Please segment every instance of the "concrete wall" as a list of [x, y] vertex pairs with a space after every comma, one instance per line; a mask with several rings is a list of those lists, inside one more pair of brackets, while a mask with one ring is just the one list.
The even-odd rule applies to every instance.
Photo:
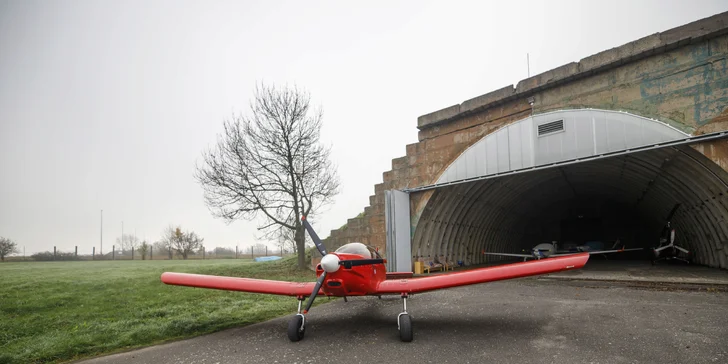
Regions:
[[[401, 189], [433, 183], [466, 148], [498, 128], [536, 113], [569, 108], [594, 108], [626, 111], [635, 114], [660, 120], [686, 132], [696, 134], [728, 129], [728, 12], [660, 33], [654, 34], [616, 48], [611, 49], [523, 80], [514, 87], [510, 85], [441, 110], [419, 117], [417, 122], [419, 142], [406, 146], [406, 155], [392, 160], [392, 170], [383, 173], [383, 183], [377, 184], [363, 215], [349, 220], [344, 228], [332, 231], [325, 244], [330, 248], [357, 241], [385, 249], [384, 201], [384, 189]], [[724, 140], [693, 146], [723, 168], [728, 170], [728, 142]], [[434, 192], [430, 191], [411, 195], [412, 232], [414, 232], [422, 212]]]

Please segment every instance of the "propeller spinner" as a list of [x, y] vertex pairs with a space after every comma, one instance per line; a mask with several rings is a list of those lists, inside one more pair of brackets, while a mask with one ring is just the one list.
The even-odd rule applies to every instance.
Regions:
[[322, 258], [320, 263], [323, 270], [328, 273], [332, 273], [337, 271], [339, 269], [341, 261], [340, 260], [337, 255], [331, 254], [327, 254]]

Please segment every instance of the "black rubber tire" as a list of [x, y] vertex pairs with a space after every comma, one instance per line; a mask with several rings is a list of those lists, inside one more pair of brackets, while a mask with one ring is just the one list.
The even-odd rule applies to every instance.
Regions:
[[288, 337], [292, 342], [296, 342], [301, 340], [304, 336], [305, 332], [305, 326], [301, 330], [301, 324], [303, 319], [300, 315], [295, 315], [289, 322], [287, 331]]
[[407, 314], [403, 314], [405, 315], [400, 316], [400, 330], [399, 328], [400, 333], [400, 337], [401, 341], [406, 342], [412, 342], [413, 338], [412, 322], [410, 316]]

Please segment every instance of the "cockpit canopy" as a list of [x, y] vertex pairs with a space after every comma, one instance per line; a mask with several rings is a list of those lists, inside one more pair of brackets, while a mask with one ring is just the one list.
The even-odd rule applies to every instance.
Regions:
[[349, 243], [342, 246], [335, 250], [336, 253], [355, 254], [362, 256], [366, 258], [380, 258], [379, 254], [373, 249], [361, 243], [353, 242], [354, 243]]

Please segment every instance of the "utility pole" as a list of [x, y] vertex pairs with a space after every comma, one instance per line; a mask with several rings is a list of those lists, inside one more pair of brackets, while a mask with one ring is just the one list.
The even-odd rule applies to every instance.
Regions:
[[101, 209], [100, 218], [100, 252], [102, 256], [103, 254], [103, 209]]

